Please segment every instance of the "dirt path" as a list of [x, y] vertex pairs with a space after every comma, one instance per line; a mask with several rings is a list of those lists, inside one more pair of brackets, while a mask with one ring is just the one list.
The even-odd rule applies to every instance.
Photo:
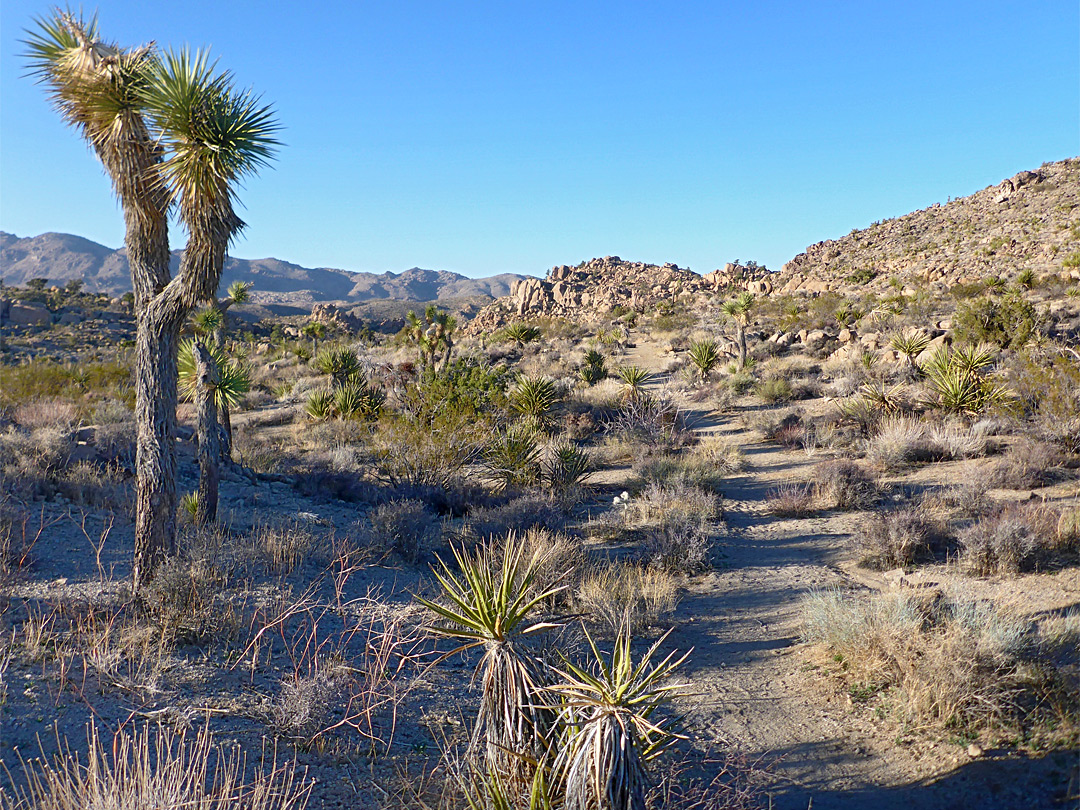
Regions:
[[[770, 792], [775, 810], [822, 810], [981, 807], [1010, 808], [1062, 807], [1051, 798], [1061, 787], [1057, 769], [1068, 770], [1067, 753], [1037, 762], [991, 752], [974, 761], [960, 744], [898, 745], [895, 727], [869, 716], [863, 707], [854, 705], [809, 664], [799, 640], [799, 602], [808, 589], [855, 584], [840, 567], [850, 556], [847, 539], [857, 518], [845, 513], [831, 513], [804, 519], [778, 519], [764, 509], [768, 490], [785, 481], [809, 479], [817, 459], [760, 443], [733, 418], [699, 410], [687, 411], [688, 423], [702, 433], [722, 436], [740, 447], [749, 463], [747, 471], [730, 479], [724, 494], [729, 535], [719, 568], [692, 583], [678, 610], [682, 620], [670, 639], [678, 649], [695, 648], [687, 667], [694, 692], [681, 706], [696, 738], [712, 741], [714, 750], [737, 750], [770, 763], [773, 776]], [[664, 356], [648, 345], [632, 348], [623, 361], [658, 371]], [[660, 374], [652, 385], [664, 384]]]

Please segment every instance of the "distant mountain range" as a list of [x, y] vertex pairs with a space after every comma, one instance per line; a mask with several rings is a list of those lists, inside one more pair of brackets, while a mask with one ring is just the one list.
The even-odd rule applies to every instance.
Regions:
[[[328, 268], [307, 268], [274, 258], [248, 260], [229, 257], [226, 261], [221, 284], [222, 291], [234, 281], [252, 282], [254, 302], [304, 307], [316, 302], [335, 302], [347, 305], [381, 300], [418, 302], [455, 299], [495, 298], [507, 295], [512, 284], [523, 276], [509, 273], [474, 280], [458, 273], [414, 268], [402, 272], [377, 274]], [[120, 295], [131, 290], [130, 273], [125, 249], [115, 250], [75, 235], [55, 233], [23, 238], [0, 231], [0, 274], [5, 284], [23, 285], [31, 278], [47, 278], [50, 284], [62, 285], [74, 278], [83, 279], [85, 291]], [[180, 251], [173, 251], [173, 270], [179, 266]]]

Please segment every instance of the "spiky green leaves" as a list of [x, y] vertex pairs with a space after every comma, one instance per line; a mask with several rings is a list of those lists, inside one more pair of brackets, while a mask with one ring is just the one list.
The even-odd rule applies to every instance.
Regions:
[[141, 93], [142, 103], [167, 156], [160, 170], [179, 204], [185, 220], [222, 203], [231, 205], [231, 195], [236, 183], [269, 163], [279, 143], [274, 137], [280, 127], [271, 108], [250, 92], [236, 90], [231, 73], [217, 71], [207, 52], [186, 50], [168, 51], [161, 56]]
[[591, 386], [607, 377], [606, 358], [602, 353], [594, 349], [590, 349], [585, 352], [583, 359], [583, 364], [578, 373], [581, 380], [587, 385]]
[[610, 659], [602, 654], [591, 637], [586, 633], [593, 657], [591, 669], [565, 660], [558, 671], [563, 682], [547, 688], [561, 697], [563, 721], [571, 731], [568, 742], [556, 758], [556, 768], [564, 781], [566, 810], [590, 810], [594, 808], [617, 808], [621, 810], [644, 810], [648, 783], [645, 763], [662, 753], [676, 738], [669, 722], [654, 722], [654, 712], [683, 686], [669, 682], [672, 675], [688, 656], [670, 653], [657, 664], [653, 660], [667, 634], [652, 645], [636, 665], [631, 654], [629, 632], [625, 631], [617, 637]]
[[338, 347], [328, 346], [321, 351], [316, 358], [315, 365], [319, 371], [330, 376], [335, 389], [340, 388], [351, 382], [356, 382], [364, 386], [366, 380], [363, 367], [355, 351], [347, 347]]
[[653, 373], [636, 366], [628, 365], [617, 369], [616, 374], [622, 383], [622, 396], [629, 400], [638, 400], [645, 396], [645, 385], [653, 379]]
[[721, 358], [719, 344], [714, 339], [704, 339], [691, 343], [687, 354], [694, 366], [698, 371], [700, 380], [703, 384], [715, 368], [719, 365]]
[[509, 395], [509, 403], [512, 410], [529, 419], [538, 427], [546, 426], [551, 409], [558, 400], [558, 394], [554, 383], [550, 378], [538, 376], [527, 376], [523, 375]]
[[723, 302], [720, 308], [722, 313], [738, 323], [744, 324], [749, 320], [749, 316], [754, 304], [754, 296], [746, 290], [734, 298]]
[[[219, 372], [219, 379], [214, 391], [215, 401], [219, 408], [228, 408], [235, 407], [250, 389], [251, 377], [249, 369], [241, 363], [229, 357], [223, 348], [215, 343], [209, 343], [206, 347]], [[178, 374], [179, 390], [181, 397], [187, 400], [194, 400], [199, 382], [193, 340], [186, 340], [181, 344], [178, 356]]]
[[929, 404], [950, 413], [974, 416], [993, 406], [1005, 406], [1015, 400], [1015, 394], [1006, 386], [990, 379], [984, 374], [994, 361], [995, 353], [989, 346], [968, 346], [955, 349], [942, 348], [920, 366], [934, 394], [934, 398]]

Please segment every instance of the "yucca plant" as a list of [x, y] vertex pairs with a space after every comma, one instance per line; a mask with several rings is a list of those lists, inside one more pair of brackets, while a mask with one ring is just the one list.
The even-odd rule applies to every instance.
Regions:
[[317, 421], [325, 421], [331, 418], [334, 414], [334, 394], [332, 391], [323, 389], [314, 391], [309, 395], [305, 407], [305, 411], [309, 417]]
[[382, 391], [372, 386], [366, 385], [354, 379], [333, 391], [333, 409], [336, 416], [345, 419], [369, 419], [377, 417], [385, 402], [386, 396]]
[[622, 383], [622, 396], [628, 400], [636, 400], [642, 398], [645, 394], [645, 385], [653, 379], [653, 373], [636, 366], [622, 366], [616, 370], [616, 374]]
[[582, 485], [591, 474], [593, 469], [592, 460], [588, 451], [568, 441], [564, 441], [556, 444], [549, 449], [544, 460], [543, 468], [545, 483], [556, 495], [565, 496], [573, 492]]
[[594, 349], [586, 350], [583, 360], [583, 365], [579, 371], [579, 376], [582, 381], [591, 386], [607, 377], [606, 358], [602, 353]]
[[969, 416], [977, 415], [992, 406], [1007, 405], [1016, 398], [1013, 392], [1005, 385], [988, 380], [982, 373], [993, 363], [994, 351], [986, 346], [967, 346], [954, 349], [943, 348], [921, 365], [936, 399], [926, 403], [947, 412]]
[[912, 330], [906, 330], [905, 332], [893, 336], [890, 341], [890, 348], [895, 351], [906, 360], [908, 367], [914, 367], [916, 358], [926, 350], [930, 343], [930, 338], [925, 334]]
[[484, 452], [484, 462], [489, 480], [493, 482], [500, 493], [514, 487], [526, 486], [535, 482], [539, 474], [540, 447], [534, 432], [526, 426], [515, 426], [495, 437]]
[[325, 347], [316, 357], [315, 363], [319, 371], [330, 376], [333, 388], [338, 389], [352, 382], [358, 382], [361, 386], [366, 383], [363, 367], [355, 352], [351, 349], [346, 347]]
[[538, 328], [519, 321], [508, 325], [502, 331], [503, 338], [514, 343], [520, 348], [526, 344], [538, 339], [541, 333]]
[[721, 358], [719, 344], [714, 339], [705, 339], [691, 343], [687, 354], [699, 374], [700, 380], [703, 384], [715, 368], [719, 365]]
[[624, 629], [617, 638], [610, 658], [605, 658], [589, 634], [585, 632], [593, 658], [591, 668], [579, 666], [564, 658], [562, 667], [556, 669], [563, 682], [547, 688], [561, 697], [561, 717], [569, 737], [560, 747], [554, 766], [564, 786], [564, 807], [568, 810], [644, 810], [649, 781], [647, 763], [662, 754], [677, 737], [670, 722], [654, 721], [653, 715], [682, 685], [670, 683], [669, 679], [689, 655], [672, 653], [654, 665], [653, 659], [668, 633], [652, 645], [637, 664], [632, 661], [630, 632]]
[[1016, 283], [1024, 289], [1030, 290], [1036, 285], [1036, 276], [1034, 270], [1027, 268], [1020, 271], [1016, 278]]
[[508, 397], [511, 409], [529, 419], [538, 427], [546, 427], [550, 412], [558, 398], [554, 382], [550, 378], [538, 376], [528, 376], [522, 375]]
[[908, 403], [905, 396], [906, 386], [902, 383], [888, 388], [882, 381], [864, 384], [861, 388], [859, 396], [869, 404], [879, 415], [886, 416], [896, 415], [908, 409]]
[[553, 623], [531, 619], [536, 607], [565, 589], [566, 585], [543, 589], [533, 588], [543, 559], [537, 553], [526, 559], [525, 543], [512, 535], [507, 538], [500, 565], [491, 564], [491, 548], [470, 553], [450, 547], [459, 573], [455, 574], [442, 559], [433, 572], [442, 590], [440, 601], [416, 598], [442, 621], [432, 628], [437, 634], [463, 642], [450, 655], [479, 647], [485, 652], [476, 668], [481, 680], [482, 697], [470, 748], [474, 757], [482, 755], [489, 774], [511, 775], [514, 782], [525, 782], [529, 762], [539, 760], [546, 751], [546, 738], [554, 716], [545, 701], [544, 682], [539, 666], [527, 654], [523, 644], [526, 636], [554, 627]]
[[192, 521], [194, 521], [198, 512], [199, 500], [197, 491], [192, 491], [181, 496], [180, 501], [180, 510]]
[[[224, 432], [224, 443], [221, 449], [223, 457], [230, 457], [232, 435], [231, 410], [238, 406], [244, 395], [251, 390], [251, 371], [245, 364], [230, 357], [218, 342], [203, 343], [217, 369], [218, 374], [213, 393], [219, 422]], [[186, 401], [195, 401], [199, 383], [195, 353], [195, 341], [187, 340], [181, 343], [177, 360], [179, 396]]]

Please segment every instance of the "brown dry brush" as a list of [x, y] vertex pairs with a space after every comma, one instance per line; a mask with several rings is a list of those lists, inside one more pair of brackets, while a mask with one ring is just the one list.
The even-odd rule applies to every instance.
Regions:
[[0, 791], [0, 805], [6, 810], [84, 810], [91, 808], [134, 810], [154, 810], [158, 808], [183, 808], [187, 810], [302, 810], [307, 804], [313, 783], [297, 772], [295, 761], [277, 762], [276, 750], [263, 751], [249, 780], [247, 755], [237, 746], [226, 748], [216, 743], [208, 727], [202, 729], [191, 739], [184, 733], [175, 733], [159, 725], [147, 724], [131, 733], [117, 731], [110, 741], [103, 740], [96, 724], [90, 724], [87, 735], [88, 747], [85, 764], [65, 741], [58, 756], [50, 760], [44, 756], [20, 762], [26, 786], [9, 794]]

